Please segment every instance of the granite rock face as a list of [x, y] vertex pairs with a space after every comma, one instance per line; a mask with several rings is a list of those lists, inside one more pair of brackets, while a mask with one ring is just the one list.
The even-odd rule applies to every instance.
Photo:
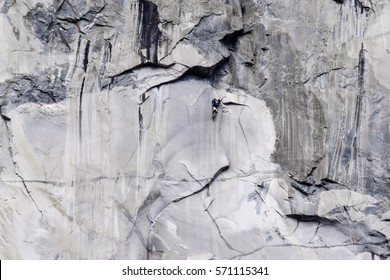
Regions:
[[[383, 0], [346, 0], [342, 1], [282, 0], [115, 0], [111, 1], [71, 0], [2, 0], [0, 4], [0, 110], [0, 258], [7, 259], [386, 259], [390, 257], [390, 75], [390, 2]], [[212, 119], [211, 101], [214, 97], [223, 99], [216, 118]]]

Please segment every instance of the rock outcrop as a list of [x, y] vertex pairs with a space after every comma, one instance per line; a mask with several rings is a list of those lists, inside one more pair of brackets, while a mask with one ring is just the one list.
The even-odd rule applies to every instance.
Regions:
[[[390, 85], [388, 71], [390, 64], [390, 3], [384, 0], [300, 1], [268, 0], [120, 0], [109, 1], [71, 0], [5, 0], [0, 2], [1, 33], [0, 60], [0, 258], [5, 259], [385, 259], [390, 257], [390, 124]], [[212, 120], [211, 101], [214, 97], [222, 100], [216, 119]]]

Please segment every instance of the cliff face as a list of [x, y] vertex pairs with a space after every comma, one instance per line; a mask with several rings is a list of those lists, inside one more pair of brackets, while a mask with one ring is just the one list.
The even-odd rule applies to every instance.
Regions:
[[[1, 0], [0, 91], [1, 116], [0, 123], [0, 257], [10, 259], [353, 259], [389, 258], [390, 254], [390, 124], [390, 76], [390, 2], [383, 0], [314, 1], [310, 0], [193, 0], [35, 1]], [[223, 102], [214, 121], [211, 117], [211, 101], [219, 97]]]

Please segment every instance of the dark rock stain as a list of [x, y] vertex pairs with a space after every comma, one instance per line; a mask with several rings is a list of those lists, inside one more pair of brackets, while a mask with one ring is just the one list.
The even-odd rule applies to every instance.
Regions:
[[38, 75], [15, 75], [13, 78], [0, 83], [0, 106], [5, 106], [9, 105], [16, 106], [31, 102], [41, 104], [50, 104], [60, 102], [66, 98], [66, 89], [62, 81], [65, 79], [66, 71], [61, 72], [61, 77], [56, 76], [54, 79], [49, 79], [55, 70], [50, 69], [47, 71], [38, 73]]
[[35, 8], [31, 9], [24, 18], [24, 21], [27, 28], [31, 30], [34, 34], [42, 43], [47, 44], [51, 41], [51, 39], [55, 26], [54, 17], [50, 13], [43, 5], [42, 3], [38, 3]]
[[226, 45], [229, 50], [234, 51], [235, 51], [237, 42], [238, 42], [238, 39], [244, 35], [249, 33], [251, 32], [245, 32], [243, 31], [245, 30], [241, 29], [236, 31], [235, 32], [226, 34], [220, 41], [225, 45]]
[[161, 33], [158, 27], [159, 20], [159, 15], [157, 7], [154, 3], [144, 0], [140, 0], [139, 11], [138, 23], [140, 27], [139, 30], [139, 34], [140, 50], [146, 49], [146, 59], [153, 63], [158, 63], [158, 49]]
[[138, 114], [139, 126], [139, 141], [141, 141], [142, 140], [144, 127], [143, 120], [143, 116], [141, 106], [139, 106]]
[[80, 87], [79, 102], [79, 136], [81, 142], [82, 136], [82, 107], [83, 95], [85, 83], [85, 76], [82, 81], [81, 88]]
[[89, 60], [88, 60], [90, 45], [90, 41], [87, 41], [84, 54], [83, 65], [84, 72], [86, 72], [88, 65]]
[[[356, 102], [355, 117], [355, 128], [356, 134], [359, 134], [360, 130], [361, 122], [361, 114], [363, 103], [363, 99], [365, 92], [365, 83], [364, 79], [365, 65], [365, 52], [363, 43], [362, 42], [360, 53], [359, 51], [358, 72], [358, 90], [359, 90]], [[354, 139], [354, 142], [355, 154], [357, 153], [358, 145], [358, 143], [356, 143], [357, 139]]]
[[355, 9], [357, 13], [360, 8], [360, 13], [363, 14], [365, 12], [369, 12], [371, 9], [371, 7], [367, 6], [364, 5], [362, 1], [357, 0], [353, 1], [355, 2]]

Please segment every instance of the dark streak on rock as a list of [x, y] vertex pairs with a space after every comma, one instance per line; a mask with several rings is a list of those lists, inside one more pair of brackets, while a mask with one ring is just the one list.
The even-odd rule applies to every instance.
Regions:
[[[38, 206], [36, 202], [33, 197], [32, 198], [31, 192], [25, 182], [23, 178], [16, 170], [16, 165], [15, 167], [15, 173], [21, 180], [26, 191], [28, 195], [31, 200], [42, 217], [43, 217], [43, 213]], [[14, 164], [16, 164], [15, 162]]]
[[365, 92], [365, 83], [364, 79], [365, 67], [365, 52], [363, 43], [362, 42], [360, 53], [359, 51], [358, 72], [358, 91], [359, 89], [358, 95], [356, 100], [355, 117], [355, 132], [353, 138], [352, 145], [352, 159], [356, 159], [360, 145], [359, 141], [361, 122], [361, 116], [363, 103], [363, 99]]
[[104, 40], [108, 43], [107, 58], [106, 62], [109, 61], [111, 61], [112, 55], [112, 45], [110, 41], [108, 40]]
[[86, 44], [85, 50], [84, 54], [83, 65], [84, 72], [86, 72], [88, 65], [89, 61], [88, 59], [90, 47], [90, 41], [88, 40]]
[[360, 9], [360, 13], [362, 14], [365, 12], [363, 11], [369, 12], [371, 9], [371, 7], [367, 6], [364, 5], [362, 1], [358, 0], [355, 0], [355, 8], [357, 13], [359, 8]]
[[321, 179], [321, 183], [317, 184], [312, 183], [306, 180], [301, 181], [296, 179], [292, 177], [291, 180], [291, 186], [300, 192], [305, 195], [313, 195], [325, 190], [336, 189], [348, 189], [346, 186], [334, 181], [327, 178]]
[[10, 118], [2, 113], [1, 110], [1, 105], [0, 107], [0, 115], [2, 119], [6, 122], [11, 121], [11, 118]]
[[5, 126], [7, 131], [9, 147], [9, 151], [11, 159], [12, 159], [14, 170], [15, 175], [20, 178], [26, 192], [28, 196], [35, 206], [39, 213], [40, 213], [41, 217], [43, 217], [43, 213], [38, 206], [38, 205], [32, 196], [30, 191], [24, 179], [17, 170], [17, 165], [14, 152], [12, 148], [12, 133], [10, 128], [8, 125], [8, 121], [11, 119], [2, 115], [1, 116], [5, 123]]
[[154, 63], [158, 63], [158, 50], [159, 42], [161, 35], [158, 25], [160, 21], [157, 6], [153, 3], [149, 1], [145, 0], [139, 0], [139, 16], [138, 20], [139, 28], [139, 34], [140, 50], [146, 49], [146, 59]]
[[138, 115], [139, 131], [139, 141], [141, 141], [143, 137], [144, 126], [143, 122], [143, 118], [141, 104], [138, 109]]
[[51, 92], [49, 91], [44, 90], [37, 87], [37, 90], [42, 93], [47, 95], [54, 103], [58, 103], [57, 102], [55, 98]]
[[358, 72], [358, 83], [359, 93], [357, 101], [356, 116], [356, 129], [357, 131], [360, 127], [360, 121], [362, 106], [363, 97], [365, 93], [365, 82], [364, 78], [365, 68], [365, 52], [363, 42], [359, 53]]
[[76, 53], [76, 57], [78, 57], [78, 56], [80, 49], [82, 38], [82, 36], [79, 36], [78, 42], [77, 45]]
[[[332, 71], [336, 71], [344, 69], [341, 67], [337, 67], [332, 69], [331, 69], [328, 71], [322, 72], [316, 75], [313, 79], [314, 80], [315, 80], [323, 76], [324, 75], [330, 74]], [[308, 81], [304, 82], [305, 83]]]
[[189, 197], [197, 194], [208, 188], [214, 182], [217, 177], [229, 168], [229, 165], [227, 165], [222, 167], [214, 174], [214, 175], [209, 182], [200, 189], [188, 195], [181, 197], [178, 198], [172, 201], [174, 203], [180, 202], [180, 201]]
[[82, 81], [81, 88], [80, 87], [79, 102], [79, 137], [81, 143], [82, 137], [82, 105], [83, 95], [85, 83], [85, 76]]
[[291, 186], [296, 189], [300, 192], [304, 194], [305, 195], [312, 195], [317, 193], [318, 192], [318, 188], [309, 184], [305, 182], [291, 181]]

